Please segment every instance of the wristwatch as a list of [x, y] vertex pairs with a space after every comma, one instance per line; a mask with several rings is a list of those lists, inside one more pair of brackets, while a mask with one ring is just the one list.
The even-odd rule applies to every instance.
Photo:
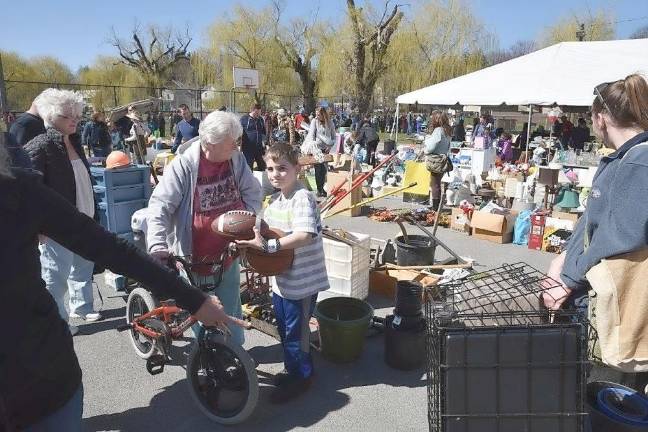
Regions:
[[269, 247], [268, 242], [265, 238], [261, 238], [261, 242], [262, 250], [267, 253], [269, 252]]

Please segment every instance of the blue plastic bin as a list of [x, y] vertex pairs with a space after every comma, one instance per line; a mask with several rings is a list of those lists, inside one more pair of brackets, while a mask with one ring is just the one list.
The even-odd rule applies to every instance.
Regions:
[[134, 212], [147, 206], [148, 200], [135, 200], [118, 203], [109, 204], [107, 203], [98, 203], [100, 224], [110, 231], [118, 234], [131, 233], [131, 218]]
[[149, 184], [150, 170], [149, 165], [139, 165], [116, 169], [107, 169], [100, 167], [91, 167], [90, 171], [95, 181], [97, 186], [101, 186], [107, 188], [111, 188], [119, 186], [128, 186], [142, 184]]
[[138, 185], [120, 186], [109, 188], [101, 186], [93, 186], [96, 200], [99, 203], [105, 203], [110, 204], [136, 200], [147, 199], [150, 197], [150, 186], [143, 184]]

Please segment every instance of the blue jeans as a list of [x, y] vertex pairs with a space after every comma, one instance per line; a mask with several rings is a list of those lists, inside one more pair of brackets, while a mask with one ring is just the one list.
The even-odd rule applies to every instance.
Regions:
[[47, 238], [45, 242], [40, 244], [41, 275], [46, 284], [47, 289], [56, 301], [61, 317], [67, 322], [69, 316], [64, 304], [64, 297], [67, 289], [69, 296], [69, 304], [70, 312], [81, 314], [85, 314], [93, 312], [93, 263], [70, 251], [50, 238]]
[[83, 385], [81, 384], [78, 389], [69, 401], [61, 408], [36, 424], [26, 428], [23, 432], [56, 432], [60, 431], [73, 432], [81, 432], [81, 423], [83, 411]]
[[[242, 310], [240, 292], [240, 274], [239, 261], [235, 260], [228, 269], [224, 271], [221, 282], [214, 291], [209, 293], [217, 296], [221, 302], [227, 314], [238, 318], [242, 318]], [[244, 329], [236, 325], [230, 325], [229, 329], [232, 335], [231, 338], [235, 344], [243, 345], [245, 339], [244, 334]], [[199, 324], [195, 324], [192, 329], [196, 338], [203, 329]], [[192, 275], [197, 284], [201, 284], [201, 279], [204, 280], [205, 276], [194, 273]]]
[[317, 294], [300, 300], [288, 300], [273, 292], [272, 297], [275, 315], [277, 320], [278, 331], [281, 338], [284, 357], [284, 363], [286, 371], [290, 374], [302, 378], [309, 378], [313, 373], [313, 367], [312, 358], [310, 352], [310, 333], [309, 322], [313, 312], [317, 298]]

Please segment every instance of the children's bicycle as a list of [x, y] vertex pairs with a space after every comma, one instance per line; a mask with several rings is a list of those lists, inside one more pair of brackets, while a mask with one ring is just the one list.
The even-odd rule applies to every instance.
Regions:
[[[248, 418], [255, 409], [259, 391], [255, 365], [249, 354], [238, 344], [232, 343], [226, 328], [201, 326], [198, 336], [192, 346], [187, 362], [186, 373], [190, 394], [200, 409], [210, 420], [222, 424], [237, 424]], [[198, 322], [190, 313], [178, 307], [172, 299], [159, 302], [149, 291], [143, 288], [136, 288], [129, 294], [126, 310], [126, 324], [118, 328], [119, 331], [129, 331], [131, 341], [137, 355], [146, 360], [147, 371], [153, 375], [164, 372], [164, 367], [170, 360], [172, 341], [182, 338], [184, 332]], [[219, 284], [222, 276], [222, 260], [218, 263], [191, 263], [187, 260], [179, 257], [171, 257], [169, 265], [183, 269], [191, 283], [205, 291], [210, 291]], [[191, 268], [197, 265], [211, 265], [211, 283], [197, 285], [191, 275]]]

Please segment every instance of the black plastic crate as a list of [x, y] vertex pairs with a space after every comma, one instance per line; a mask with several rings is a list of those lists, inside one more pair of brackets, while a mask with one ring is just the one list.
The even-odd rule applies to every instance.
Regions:
[[523, 262], [472, 275], [461, 280], [438, 286], [427, 294], [426, 311], [427, 326], [426, 345], [428, 373], [428, 415], [430, 431], [454, 432], [582, 431], [585, 414], [585, 391], [587, 364], [587, 339], [589, 326], [585, 318], [576, 312], [566, 311], [550, 313], [540, 305], [542, 291], [557, 286], [556, 282]]

